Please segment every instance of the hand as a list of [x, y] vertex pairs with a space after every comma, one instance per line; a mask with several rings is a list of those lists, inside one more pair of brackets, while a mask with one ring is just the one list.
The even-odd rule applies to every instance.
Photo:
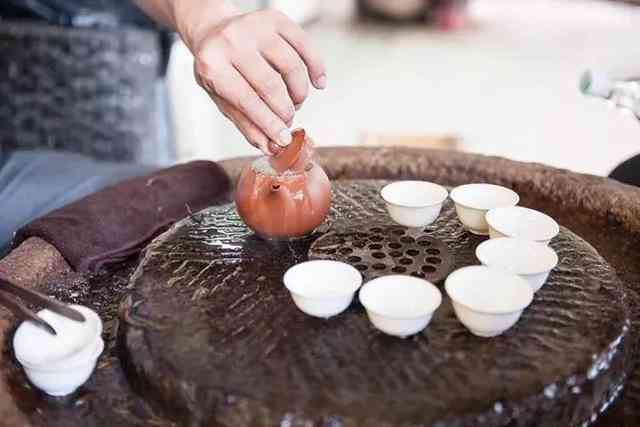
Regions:
[[270, 10], [264, 10], [240, 15], [226, 3], [185, 0], [175, 5], [176, 27], [195, 56], [194, 72], [197, 82], [206, 90], [223, 114], [231, 120], [250, 143], [259, 148], [266, 154], [273, 154], [275, 148], [273, 142], [284, 147], [291, 142], [290, 128], [296, 111], [305, 100], [309, 92], [309, 81], [318, 89], [326, 88], [326, 71], [322, 61], [310, 45], [308, 37], [302, 29], [281, 12]]

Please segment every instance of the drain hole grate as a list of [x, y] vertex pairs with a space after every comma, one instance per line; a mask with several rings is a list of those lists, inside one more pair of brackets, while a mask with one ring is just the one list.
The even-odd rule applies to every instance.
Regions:
[[426, 265], [421, 268], [421, 270], [425, 273], [432, 273], [436, 272], [436, 268], [434, 266], [428, 265]]
[[309, 259], [333, 259], [347, 262], [362, 272], [366, 280], [390, 274], [405, 274], [423, 278], [433, 282], [440, 282], [453, 269], [454, 259], [448, 247], [442, 242], [430, 236], [421, 230], [409, 229], [395, 225], [376, 225], [363, 229], [366, 231], [348, 232], [332, 231], [322, 236], [314, 242], [309, 250]]

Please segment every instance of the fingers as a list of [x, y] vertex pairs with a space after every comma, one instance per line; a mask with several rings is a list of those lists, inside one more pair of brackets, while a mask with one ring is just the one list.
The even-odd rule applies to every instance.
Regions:
[[285, 124], [293, 119], [295, 112], [294, 105], [290, 96], [286, 85], [281, 76], [265, 59], [258, 51], [253, 50], [249, 50], [238, 55], [234, 58], [233, 65], [240, 73], [260, 97], [268, 106]]
[[210, 96], [214, 101], [220, 110], [237, 128], [243, 135], [251, 145], [261, 150], [264, 154], [269, 155], [276, 154], [278, 149], [276, 145], [255, 125], [240, 111], [235, 108], [229, 103], [223, 99], [215, 95]]
[[210, 76], [200, 76], [200, 81], [209, 94], [216, 95], [241, 112], [270, 139], [282, 146], [287, 146], [291, 141], [291, 135], [287, 125], [280, 117], [276, 115], [239, 72], [229, 64], [223, 64]]
[[306, 65], [310, 80], [317, 89], [325, 89], [327, 85], [326, 70], [324, 63], [316, 51], [312, 47], [308, 35], [299, 26], [289, 19], [283, 19], [279, 26], [279, 32], [283, 39], [295, 49]]
[[305, 64], [298, 53], [283, 39], [278, 36], [276, 40], [263, 50], [263, 54], [266, 60], [279, 72], [287, 87], [288, 93], [296, 109], [303, 103], [308, 95], [309, 89], [309, 78]]
[[194, 53], [196, 79], [215, 101], [219, 108], [238, 128], [249, 142], [267, 154], [272, 154], [280, 148], [289, 145], [292, 139], [290, 131], [296, 111], [302, 104], [309, 94], [309, 79], [318, 90], [327, 87], [325, 66], [302, 29], [284, 14], [273, 10], [265, 10], [233, 17], [210, 29]]

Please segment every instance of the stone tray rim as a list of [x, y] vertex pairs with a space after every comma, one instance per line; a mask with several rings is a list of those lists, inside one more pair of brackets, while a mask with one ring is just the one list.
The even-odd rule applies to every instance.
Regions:
[[[591, 370], [603, 362], [597, 358], [589, 367], [586, 371], [577, 372], [573, 375], [571, 384], [552, 384], [554, 387], [554, 393], [569, 393], [572, 387], [584, 385], [592, 375]], [[522, 402], [530, 402], [547, 397], [550, 392], [548, 385], [537, 394], [527, 396]], [[630, 328], [625, 325], [620, 336], [613, 337], [611, 342], [609, 343], [609, 347], [624, 338], [629, 336], [630, 332]], [[169, 238], [173, 232], [190, 219], [187, 219], [182, 221], [160, 238], [157, 239], [155, 243], [159, 243], [164, 239]], [[616, 290], [621, 293], [621, 297], [625, 302], [626, 307], [626, 289], [622, 288]], [[629, 313], [627, 306], [625, 319], [625, 323], [629, 324]], [[469, 417], [476, 418], [483, 415], [481, 414], [474, 414]], [[583, 239], [581, 239], [596, 252], [595, 248]], [[376, 180], [377, 182], [382, 183], [388, 180]], [[488, 408], [488, 414], [495, 408]], [[135, 319], [135, 315], [133, 312], [129, 314]], [[230, 204], [222, 206], [230, 207], [234, 205]], [[570, 234], [574, 234], [569, 229], [568, 231]], [[252, 399], [248, 398], [246, 400], [250, 401]], [[341, 180], [343, 182], [350, 180]], [[625, 353], [629, 350], [627, 349]]]

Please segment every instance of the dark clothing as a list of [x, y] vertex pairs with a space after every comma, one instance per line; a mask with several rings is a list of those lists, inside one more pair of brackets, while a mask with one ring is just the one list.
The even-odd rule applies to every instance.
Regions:
[[119, 184], [111, 186], [41, 217], [19, 230], [16, 239], [16, 245], [30, 237], [38, 237], [54, 245], [76, 271], [98, 271], [103, 265], [120, 262], [139, 252], [146, 243], [175, 222], [185, 217], [191, 212], [196, 212], [219, 201], [226, 200], [231, 188], [231, 181], [221, 167], [211, 161], [194, 161], [158, 171], [151, 174], [127, 180]]
[[[3, 94], [13, 100], [28, 101], [11, 104], [12, 108], [23, 108], [17, 112], [41, 126], [28, 126], [27, 121], [7, 120], [0, 146], [0, 258], [7, 249], [16, 230], [34, 219], [120, 181], [153, 172], [157, 167], [128, 163], [99, 162], [83, 155], [56, 151], [28, 151], [20, 147], [55, 147], [67, 150], [75, 148], [61, 140], [74, 136], [79, 140], [84, 137], [105, 145], [129, 139], [134, 142], [145, 141], [138, 146], [153, 145], [154, 153], [165, 153], [170, 139], [170, 129], [161, 127], [169, 121], [164, 107], [167, 94], [158, 92], [157, 112], [152, 88], [159, 87], [169, 55], [171, 35], [161, 30], [129, 0], [0, 0], [0, 19], [18, 26], [24, 21], [25, 34], [6, 36], [4, 53], [11, 52], [6, 46], [40, 46], [32, 58], [28, 55], [13, 55], [6, 68], [20, 70], [47, 58], [37, 52], [56, 55], [51, 66], [37, 68], [46, 73], [50, 69], [55, 88], [64, 95], [66, 109], [52, 98], [52, 87], [28, 85], [38, 76], [22, 78], [25, 73], [3, 74]], [[53, 32], [52, 48], [46, 43], [50, 40], [47, 31], [38, 31], [40, 27], [46, 29], [51, 25], [55, 26], [112, 29], [137, 27], [149, 30], [160, 37], [164, 51], [164, 61], [156, 61], [147, 69], [142, 64], [130, 69], [141, 70], [145, 80], [122, 79], [122, 75], [110, 76], [115, 85], [98, 85], [93, 94], [85, 81], [99, 80], [95, 70], [104, 71], [99, 64], [92, 68], [85, 63], [86, 59], [66, 45], [75, 41], [72, 36], [65, 38], [63, 32]], [[98, 37], [96, 44], [107, 49], [114, 49], [114, 55], [106, 56], [104, 51], [96, 53], [107, 58], [128, 58], [136, 53], [136, 43], [122, 43], [114, 37]], [[119, 96], [123, 88], [128, 90], [128, 99], [144, 98], [147, 104], [108, 103]], [[167, 163], [166, 156], [150, 156], [145, 152], [134, 160], [145, 162]], [[108, 119], [123, 118], [132, 120], [121, 127], [109, 125]], [[60, 116], [52, 123], [40, 119], [44, 114]], [[78, 119], [78, 112], [84, 108], [87, 118]], [[4, 117], [14, 118], [20, 114], [8, 114], [5, 104]], [[157, 116], [161, 118], [159, 125], [148, 125]], [[83, 82], [75, 93], [73, 82], [77, 80]], [[158, 130], [157, 138], [147, 132], [147, 128]], [[91, 117], [100, 123], [98, 127], [91, 124]], [[102, 102], [92, 103], [92, 95]], [[58, 107], [54, 114], [48, 113], [49, 109]], [[66, 131], [71, 125], [74, 132]]]
[[0, 5], [0, 19], [15, 20], [32, 20], [43, 21], [53, 25], [63, 26], [113, 28], [124, 26], [132, 26], [157, 31], [162, 51], [163, 58], [159, 72], [161, 76], [165, 74], [173, 38], [172, 34], [161, 28], [149, 18], [130, 0], [1, 0]]
[[619, 165], [610, 173], [609, 177], [618, 181], [628, 184], [636, 186], [640, 186], [640, 154], [639, 154], [625, 161]]
[[0, 4], [0, 16], [11, 19], [33, 19], [42, 20], [55, 25], [68, 26], [93, 26], [114, 27], [122, 25], [133, 25], [143, 27], [153, 27], [157, 25], [138, 9], [132, 1], [128, 0], [3, 0]]

